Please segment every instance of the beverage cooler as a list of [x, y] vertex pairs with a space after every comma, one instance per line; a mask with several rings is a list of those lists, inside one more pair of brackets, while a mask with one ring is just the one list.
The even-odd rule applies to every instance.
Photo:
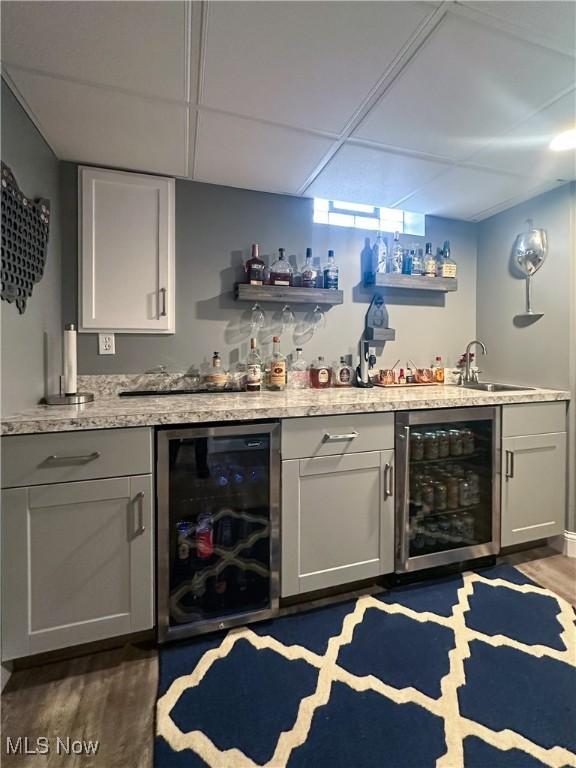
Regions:
[[396, 414], [396, 573], [404, 573], [496, 554], [500, 547], [500, 522], [499, 463], [500, 441], [499, 413], [495, 407], [419, 411]]
[[190, 429], [165, 429], [157, 432], [157, 491], [158, 495], [157, 584], [158, 637], [160, 642], [202, 633], [272, 616], [277, 611], [279, 588], [278, 558], [279, 544], [279, 424], [255, 425]]

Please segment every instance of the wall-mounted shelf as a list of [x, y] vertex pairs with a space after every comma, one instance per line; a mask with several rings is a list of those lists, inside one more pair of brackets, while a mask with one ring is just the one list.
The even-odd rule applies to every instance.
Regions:
[[343, 291], [339, 290], [267, 285], [254, 285], [243, 283], [235, 283], [235, 299], [242, 301], [264, 301], [295, 304], [302, 303], [333, 305], [339, 305], [343, 303]]
[[441, 292], [452, 292], [457, 290], [458, 286], [458, 281], [454, 278], [430, 277], [423, 276], [396, 274], [375, 274], [373, 282], [365, 281], [366, 287], [380, 287]]

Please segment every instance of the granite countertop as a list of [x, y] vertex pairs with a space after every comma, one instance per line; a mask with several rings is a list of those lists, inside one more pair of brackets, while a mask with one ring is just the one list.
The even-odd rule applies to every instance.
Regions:
[[205, 394], [120, 398], [110, 390], [100, 393], [94, 402], [78, 407], [38, 406], [28, 411], [3, 418], [1, 435], [177, 424], [195, 424], [209, 422], [246, 421], [311, 416], [492, 405], [570, 400], [570, 392], [538, 388], [519, 391], [494, 393], [446, 385], [406, 389], [351, 389], [308, 390], [277, 392]]

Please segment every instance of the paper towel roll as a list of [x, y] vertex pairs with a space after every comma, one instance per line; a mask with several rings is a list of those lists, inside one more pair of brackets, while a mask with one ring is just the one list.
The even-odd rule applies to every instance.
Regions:
[[77, 393], [77, 333], [74, 324], [65, 325], [64, 338], [64, 394], [68, 395]]

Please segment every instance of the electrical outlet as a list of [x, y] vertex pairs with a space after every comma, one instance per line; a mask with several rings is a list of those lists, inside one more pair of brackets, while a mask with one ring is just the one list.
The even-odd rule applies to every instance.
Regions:
[[98, 336], [98, 353], [101, 355], [115, 355], [115, 335], [112, 333], [99, 333]]

